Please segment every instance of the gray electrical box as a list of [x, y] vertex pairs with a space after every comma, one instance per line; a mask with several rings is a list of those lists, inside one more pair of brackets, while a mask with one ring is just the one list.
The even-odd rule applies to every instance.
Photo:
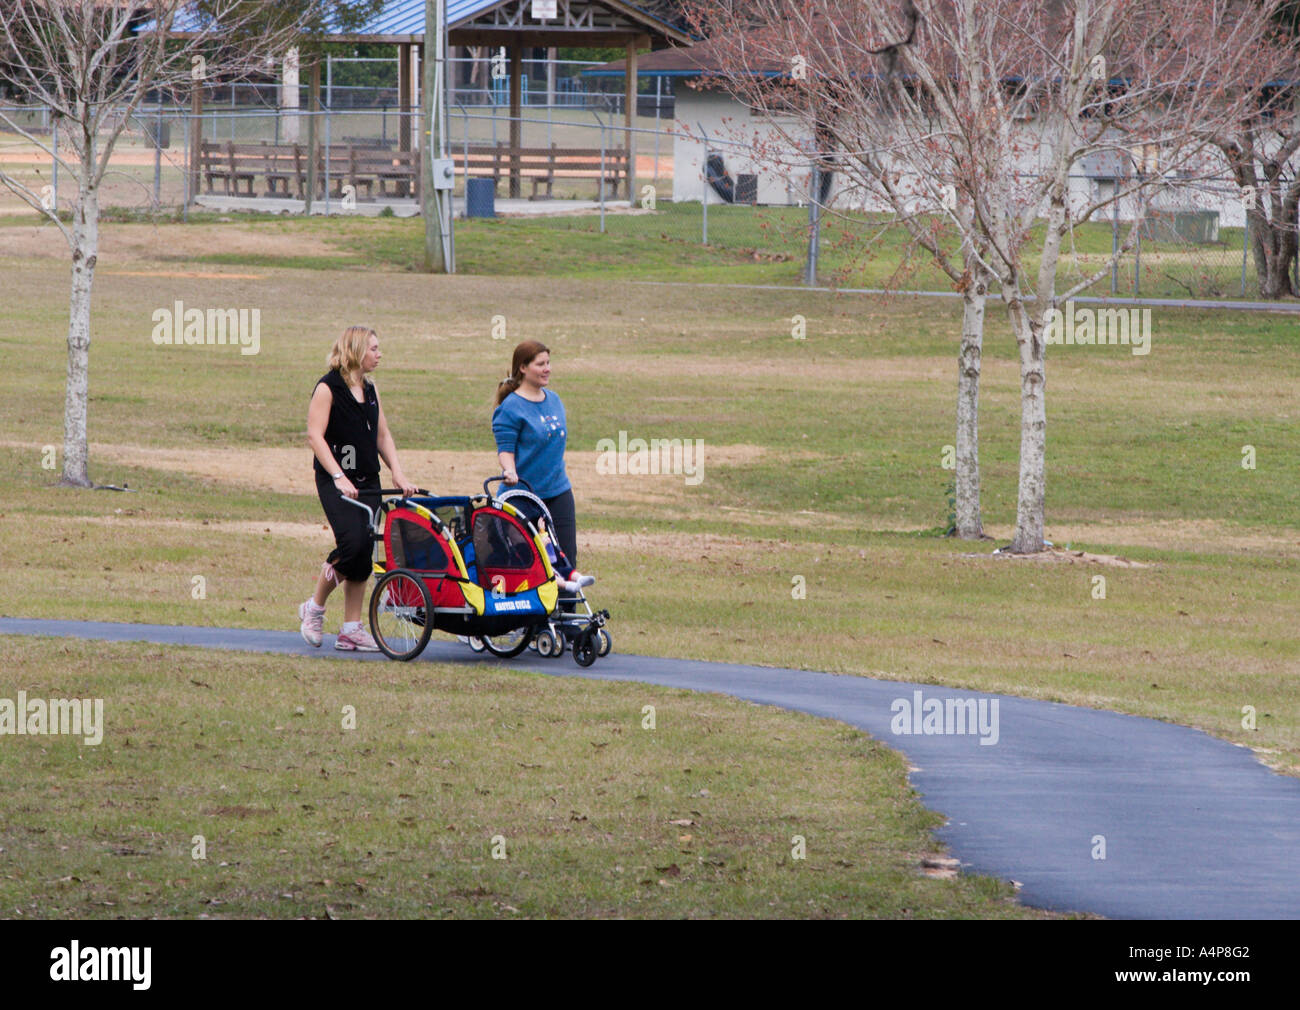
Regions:
[[736, 184], [734, 194], [734, 203], [739, 204], [757, 205], [758, 179], [756, 174], [739, 173], [736, 177]]
[[435, 190], [449, 190], [453, 188], [455, 175], [453, 159], [433, 159], [433, 182]]

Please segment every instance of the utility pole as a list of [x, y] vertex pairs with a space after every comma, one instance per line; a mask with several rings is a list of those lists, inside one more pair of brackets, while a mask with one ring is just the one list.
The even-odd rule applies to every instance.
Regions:
[[445, 0], [426, 0], [426, 10], [422, 76], [422, 111], [423, 127], [420, 155], [421, 169], [421, 200], [425, 231], [425, 271], [432, 273], [451, 273], [454, 269], [451, 247], [453, 173], [445, 151], [445, 106], [444, 85], [445, 51]]
[[309, 112], [308, 119], [306, 189], [304, 204], [304, 213], [307, 218], [311, 216], [318, 181], [320, 152], [318, 148], [318, 122], [320, 110], [320, 67], [318, 59], [313, 59], [309, 79]]

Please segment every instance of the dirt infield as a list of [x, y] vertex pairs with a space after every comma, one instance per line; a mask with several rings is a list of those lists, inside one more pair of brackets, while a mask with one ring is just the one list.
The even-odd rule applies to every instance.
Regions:
[[[160, 229], [150, 224], [117, 224], [100, 231], [100, 261], [106, 263], [159, 263], [183, 261], [215, 251], [248, 256], [336, 256], [339, 250], [328, 242], [308, 235], [283, 233], [272, 229], [237, 228], [200, 224], [168, 229], [165, 244]], [[3, 255], [27, 260], [40, 259], [66, 260], [69, 254], [67, 244], [62, 235], [51, 223], [9, 227], [4, 230]], [[202, 276], [218, 278], [241, 277], [260, 280], [262, 275], [226, 272], [166, 274], [106, 268], [101, 273], [143, 276]]]

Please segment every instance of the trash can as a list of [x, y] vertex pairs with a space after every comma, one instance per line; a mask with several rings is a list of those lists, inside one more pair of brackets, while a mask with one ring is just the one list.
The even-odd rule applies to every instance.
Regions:
[[468, 178], [466, 182], [466, 218], [480, 217], [485, 218], [495, 218], [495, 180], [490, 178]]

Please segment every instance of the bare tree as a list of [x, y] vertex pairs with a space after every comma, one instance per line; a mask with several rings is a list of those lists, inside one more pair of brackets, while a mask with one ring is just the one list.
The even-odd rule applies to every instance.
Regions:
[[[979, 361], [986, 293], [997, 288], [1019, 349], [1022, 410], [1017, 518], [1011, 551], [1029, 554], [1043, 549], [1046, 480], [1045, 333], [1056, 307], [1109, 274], [1112, 263], [1134, 246], [1146, 202], [1169, 173], [1183, 172], [1203, 158], [1215, 128], [1238, 119], [1249, 102], [1238, 82], [1267, 80], [1276, 67], [1267, 40], [1269, 7], [1232, 0], [1189, 0], [1173, 6], [1159, 0], [937, 0], [876, 5], [852, 0], [701, 0], [691, 10], [698, 30], [725, 25], [707, 43], [720, 70], [714, 82], [769, 119], [788, 149], [798, 149], [810, 132], [834, 137], [836, 165], [866, 206], [903, 225], [963, 293], [964, 307], [958, 366], [958, 514], [963, 537], [979, 531], [978, 422]], [[1076, 226], [1119, 200], [1132, 210], [1132, 222], [1118, 250], [1104, 263], [1082, 267], [1058, 290]], [[1112, 158], [1119, 183], [1101, 194], [1071, 178], [1085, 156]], [[1144, 173], [1132, 152], [1158, 150], [1162, 173]]]
[[[696, 27], [706, 31], [711, 24], [746, 24], [744, 33], [724, 30], [697, 48], [700, 64], [721, 68], [704, 83], [725, 88], [771, 123], [776, 139], [756, 131], [745, 143], [766, 161], [797, 173], [813, 159], [821, 170], [840, 174], [842, 199], [851, 207], [884, 212], [885, 217], [864, 241], [868, 246], [883, 236], [888, 225], [902, 225], [915, 249], [930, 256], [964, 298], [958, 357], [957, 424], [955, 442], [955, 533], [963, 539], [982, 538], [978, 444], [978, 406], [985, 314], [992, 276], [986, 264], [989, 243], [976, 226], [973, 203], [954, 184], [961, 170], [955, 144], [945, 148], [936, 115], [951, 113], [973, 120], [972, 111], [984, 101], [985, 82], [974, 80], [952, 89], [951, 104], [942, 109], [917, 107], [924, 99], [909, 91], [902, 96], [914, 115], [895, 116], [889, 83], [898, 72], [901, 51], [915, 44], [923, 16], [913, 3], [869, 9], [862, 4], [760, 2], [700, 4], [690, 9]], [[909, 251], [903, 261], [916, 263]]]
[[[321, 5], [310, 0], [274, 4], [241, 0], [205, 0], [201, 10], [185, 0], [8, 0], [0, 8], [0, 81], [36, 107], [44, 107], [59, 126], [58, 143], [2, 111], [0, 122], [49, 155], [76, 184], [76, 193], [60, 205], [50, 188], [39, 192], [0, 168], [0, 182], [60, 230], [68, 245], [71, 261], [62, 484], [89, 488], [87, 428], [91, 297], [99, 250], [100, 189], [117, 141], [146, 96], [156, 92], [186, 92], [212, 77], [232, 82], [264, 75], [320, 14]], [[177, 37], [178, 19], [183, 20], [184, 37]]]
[[1290, 58], [1290, 65], [1279, 80], [1263, 79], [1248, 82], [1253, 105], [1240, 120], [1227, 125], [1214, 139], [1241, 190], [1249, 231], [1249, 245], [1255, 265], [1260, 297], [1271, 299], [1300, 296], [1300, 290], [1291, 276], [1297, 259], [1300, 227], [1300, 0], [1285, 0], [1273, 11], [1278, 30], [1272, 43]]

